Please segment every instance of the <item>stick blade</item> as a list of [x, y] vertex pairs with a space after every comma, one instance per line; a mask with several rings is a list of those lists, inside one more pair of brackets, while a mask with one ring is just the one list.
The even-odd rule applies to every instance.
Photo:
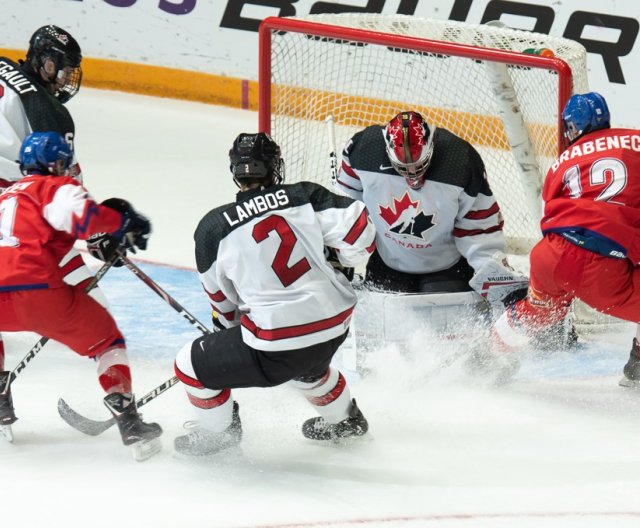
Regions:
[[115, 419], [113, 417], [107, 420], [102, 421], [98, 421], [90, 419], [81, 415], [75, 411], [61, 398], [58, 400], [58, 411], [62, 419], [69, 425], [75, 429], [87, 435], [94, 436], [98, 436], [99, 435], [111, 427], [115, 423]]

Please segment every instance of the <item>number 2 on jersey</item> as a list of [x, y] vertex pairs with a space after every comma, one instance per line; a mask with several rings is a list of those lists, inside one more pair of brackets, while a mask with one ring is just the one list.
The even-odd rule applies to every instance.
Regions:
[[14, 247], [18, 245], [19, 241], [12, 233], [15, 220], [15, 216], [17, 208], [17, 201], [16, 197], [11, 197], [0, 202], [0, 247]]
[[278, 215], [272, 215], [257, 223], [253, 228], [252, 235], [256, 242], [260, 243], [267, 239], [272, 230], [276, 232], [280, 238], [280, 243], [271, 266], [273, 270], [283, 285], [287, 287], [292, 284], [308, 271], [312, 268], [307, 259], [303, 258], [291, 266], [287, 265], [297, 240], [297, 237], [285, 219]]

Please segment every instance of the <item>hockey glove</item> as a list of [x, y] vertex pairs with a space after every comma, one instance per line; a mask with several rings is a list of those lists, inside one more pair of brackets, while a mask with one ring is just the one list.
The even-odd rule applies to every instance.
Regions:
[[[505, 258], [500, 258], [501, 254], [497, 254], [492, 258], [487, 259], [477, 271], [469, 282], [470, 286], [490, 303], [503, 303], [505, 306], [518, 300], [518, 295], [522, 295], [522, 289], [525, 293], [528, 286], [528, 278], [518, 273], [511, 268]], [[520, 292], [510, 297], [510, 295], [520, 289]]]
[[344, 267], [339, 260], [336, 249], [325, 245], [325, 257], [331, 266], [335, 269], [341, 272], [347, 279], [350, 283], [354, 277], [354, 267]]
[[[88, 252], [95, 258], [105, 262], [111, 259], [119, 245], [117, 240], [114, 237], [107, 233], [97, 233], [92, 235], [86, 240]], [[115, 267], [120, 267], [124, 264], [119, 259], [112, 265]]]
[[124, 222], [120, 232], [123, 237], [121, 242], [125, 249], [129, 250], [136, 254], [136, 247], [142, 250], [146, 249], [151, 230], [151, 225], [149, 220], [143, 215], [139, 213], [125, 200], [117, 198], [110, 198], [101, 203], [103, 205], [112, 208], [122, 213], [124, 217]]

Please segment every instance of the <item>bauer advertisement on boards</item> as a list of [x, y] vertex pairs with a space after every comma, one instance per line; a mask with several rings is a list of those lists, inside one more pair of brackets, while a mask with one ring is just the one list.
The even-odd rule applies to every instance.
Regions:
[[633, 0], [539, 0], [518, 1], [498, 0], [147, 0], [13, 0], [3, 4], [3, 26], [0, 49], [25, 49], [26, 41], [34, 28], [51, 22], [70, 30], [81, 44], [84, 56], [124, 62], [139, 63], [217, 75], [232, 79], [255, 81], [258, 75], [257, 30], [261, 19], [270, 16], [302, 16], [310, 14], [344, 12], [348, 11], [406, 15], [460, 21], [476, 24], [499, 19], [509, 26], [576, 40], [586, 47], [590, 89], [604, 93], [618, 125], [640, 127], [640, 106], [637, 95], [640, 84], [640, 44], [638, 39], [640, 3]]

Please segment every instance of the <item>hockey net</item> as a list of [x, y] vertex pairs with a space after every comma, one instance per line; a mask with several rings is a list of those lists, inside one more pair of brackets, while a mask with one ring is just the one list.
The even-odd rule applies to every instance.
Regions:
[[[289, 182], [304, 180], [330, 185], [326, 117], [333, 117], [338, 156], [349, 137], [359, 129], [372, 124], [384, 124], [402, 110], [417, 110], [431, 123], [454, 132], [474, 145], [484, 158], [489, 180], [505, 217], [505, 232], [512, 252], [527, 252], [539, 237], [539, 204], [530, 183], [519, 177], [522, 167], [537, 164], [534, 186], [539, 191], [541, 179], [557, 154], [559, 144], [558, 121], [559, 111], [573, 91], [587, 91], [586, 50], [576, 42], [523, 31], [406, 16], [347, 13], [309, 16], [301, 18], [266, 19], [260, 30], [260, 128], [269, 131], [282, 148]], [[503, 119], [503, 103], [494, 91], [495, 78], [493, 66], [503, 64], [516, 96], [522, 122], [535, 155], [529, 160], [519, 160], [513, 153]], [[551, 48], [557, 59], [521, 53], [527, 49]]]
[[[575, 41], [507, 28], [397, 15], [347, 13], [315, 15], [297, 18], [266, 18], [260, 28], [259, 116], [260, 130], [270, 132], [281, 147], [286, 166], [287, 182], [312, 181], [331, 187], [330, 150], [336, 151], [340, 164], [340, 153], [347, 140], [359, 129], [374, 124], [384, 124], [402, 110], [418, 110], [431, 124], [448, 129], [473, 144], [483, 157], [491, 186], [504, 216], [504, 229], [510, 253], [527, 254], [540, 237], [541, 189], [543, 178], [561, 148], [560, 113], [570, 94], [588, 92], [585, 48]], [[326, 119], [332, 118], [335, 137], [331, 146]], [[554, 57], [546, 57], [524, 51], [550, 49]]]

